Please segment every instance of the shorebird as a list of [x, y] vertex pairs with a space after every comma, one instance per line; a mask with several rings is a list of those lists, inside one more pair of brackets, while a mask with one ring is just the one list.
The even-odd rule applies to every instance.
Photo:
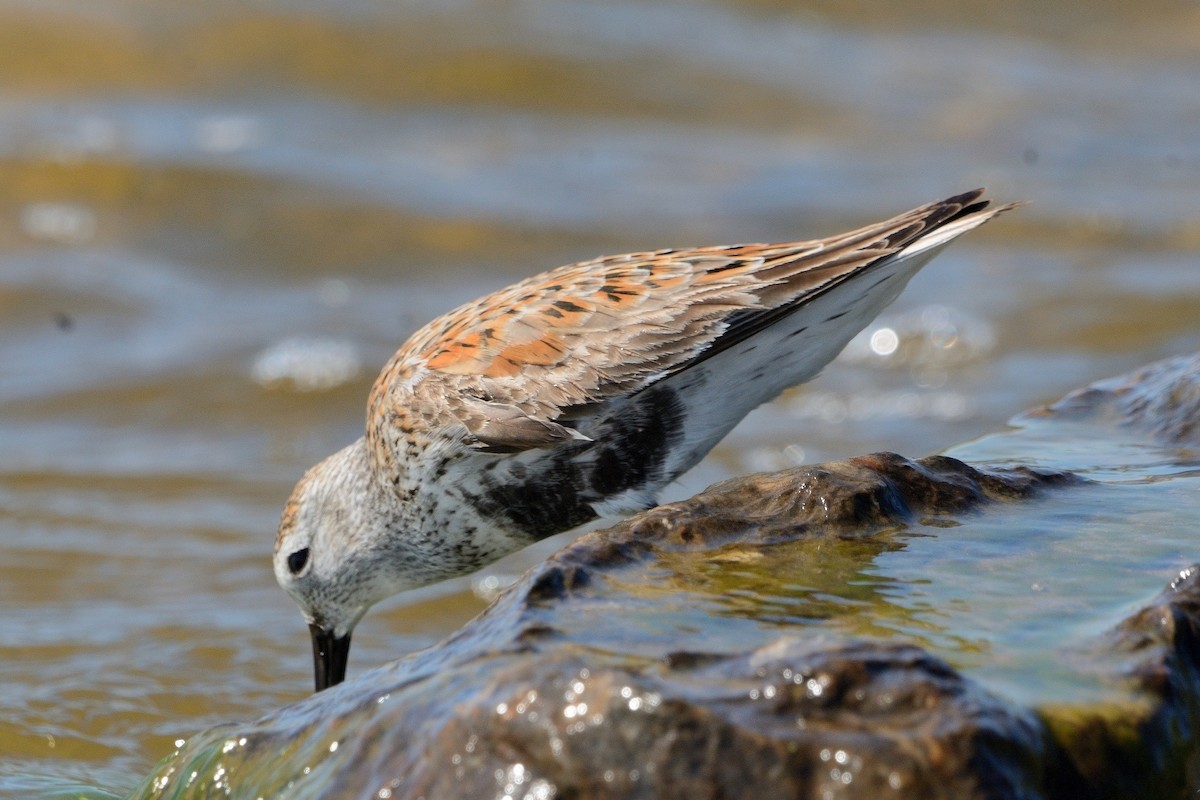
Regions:
[[317, 692], [344, 680], [352, 631], [371, 605], [398, 592], [468, 573], [533, 542], [601, 516], [625, 515], [654, 506], [659, 490], [694, 465], [749, 412], [789, 387], [811, 379], [899, 293], [913, 275], [949, 242], [1016, 204], [995, 206], [976, 189], [854, 231], [822, 240], [673, 249], [603, 257], [542, 273], [449, 312], [417, 331], [386, 364], [369, 395], [365, 436], [311, 468], [298, 482], [284, 510], [275, 544], [274, 569], [278, 582], [298, 603], [311, 631]]

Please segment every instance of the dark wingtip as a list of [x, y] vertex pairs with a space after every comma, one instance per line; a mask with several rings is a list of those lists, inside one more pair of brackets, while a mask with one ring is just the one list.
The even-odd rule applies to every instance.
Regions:
[[958, 194], [948, 198], [937, 204], [944, 212], [945, 216], [937, 220], [939, 224], [949, 222], [987, 209], [991, 204], [993, 200], [984, 196], [986, 190], [982, 187]]
[[985, 196], [986, 189], [981, 187], [973, 190], [955, 195], [933, 205], [945, 215], [933, 215], [936, 220], [935, 226], [947, 223], [988, 210], [992, 216], [1029, 204], [1030, 201], [1023, 200], [1006, 203], [1002, 205], [994, 205], [994, 201], [990, 198]]
[[997, 214], [1030, 204], [1031, 201], [1023, 200], [1016, 201], [993, 207], [993, 202], [992, 198], [985, 197], [986, 189], [981, 187], [976, 189], [961, 193], [946, 199], [935, 205], [947, 208], [958, 208], [945, 221], [950, 221], [974, 214], [991, 208], [993, 213]]
[[986, 188], [980, 187], [950, 197], [942, 201], [939, 205], [951, 206], [956, 205], [962, 207], [977, 205], [981, 208], [987, 207], [991, 200], [983, 197], [986, 192]]

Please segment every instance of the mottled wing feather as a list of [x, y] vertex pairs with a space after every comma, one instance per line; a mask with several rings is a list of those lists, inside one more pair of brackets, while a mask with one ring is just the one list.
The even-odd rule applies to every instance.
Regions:
[[476, 450], [494, 453], [504, 453], [551, 446], [572, 440], [591, 441], [585, 435], [552, 421], [531, 416], [512, 404], [485, 401], [468, 395], [459, 396], [454, 406], [455, 415], [471, 435]]
[[[946, 222], [988, 207], [979, 190], [912, 210], [898, 217], [825, 240], [664, 250], [595, 259], [545, 272], [465, 305], [431, 322], [411, 337], [380, 376], [372, 396], [372, 407], [388, 400], [401, 406], [421, 382], [427, 410], [433, 397], [441, 397], [440, 407], [477, 438], [490, 432], [492, 447], [544, 446], [561, 440], [564, 434], [543, 424], [570, 417], [572, 407], [585, 406], [637, 391], [705, 355], [745, 338], [814, 295], [825, 291]], [[492, 421], [476, 401], [499, 404], [506, 410]], [[511, 441], [505, 441], [505, 425], [511, 428]], [[514, 411], [526, 417], [519, 426]]]

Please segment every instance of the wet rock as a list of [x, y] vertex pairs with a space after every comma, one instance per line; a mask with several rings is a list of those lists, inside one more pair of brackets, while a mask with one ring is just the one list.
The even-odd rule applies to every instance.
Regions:
[[1160, 442], [1195, 446], [1200, 445], [1200, 353], [1162, 360], [1121, 376], [1097, 382], [1071, 393], [1042, 413], [1079, 418], [1106, 419], [1123, 426], [1152, 433]]
[[[892, 453], [879, 453], [847, 460], [740, 477], [720, 482], [689, 500], [652, 509], [613, 527], [611, 538], [679, 545], [712, 545], [734, 536], [742, 543], [761, 544], [777, 539], [825, 535], [863, 536], [922, 517], [963, 513], [987, 501], [1027, 498], [1046, 487], [1078, 484], [1080, 479], [1069, 473], [1019, 467], [997, 470], [976, 469], [958, 460], [940, 455], [912, 461]], [[564, 550], [570, 553], [578, 544]]]
[[1053, 735], [1062, 747], [1059, 782], [1074, 787], [1072, 797], [1103, 798], [1136, 798], [1179, 797], [1200, 787], [1200, 574], [1200, 565], [1193, 565], [1182, 571], [1150, 604], [1123, 621], [1096, 644], [1096, 650], [1108, 657], [1124, 657], [1119, 676], [1129, 687], [1128, 701], [1118, 706], [1043, 709], [1043, 714]]
[[570, 644], [551, 629], [533, 622], [518, 591], [478, 622], [512, 632], [484, 631], [482, 648], [443, 645], [293, 706], [254, 724], [211, 730], [166, 761], [135, 797], [207, 797], [229, 789], [239, 796], [461, 798], [1147, 798], [1180, 796], [1181, 787], [1195, 786], [1200, 630], [1200, 567], [1191, 567], [1152, 603], [1105, 637], [1105, 645], [1130, 657], [1126, 678], [1146, 695], [1131, 707], [1060, 710], [1041, 716], [993, 696], [920, 647], [872, 642], [832, 642], [784, 635], [744, 654], [675, 651], [655, 660], [633, 660]]
[[1041, 750], [1041, 728], [1033, 714], [1013, 709], [976, 688], [941, 661], [914, 647], [853, 643], [827, 647], [785, 636], [749, 653], [727, 656], [687, 653], [642, 666], [606, 663], [567, 648], [512, 662], [492, 676], [489, 691], [455, 707], [416, 754], [410, 740], [385, 724], [374, 729], [396, 745], [382, 775], [394, 776], [386, 785], [401, 797], [551, 796], [589, 798], [742, 797], [753, 798], [852, 797], [996, 798], [1029, 795], [1038, 781], [1037, 760], [1028, 754]]

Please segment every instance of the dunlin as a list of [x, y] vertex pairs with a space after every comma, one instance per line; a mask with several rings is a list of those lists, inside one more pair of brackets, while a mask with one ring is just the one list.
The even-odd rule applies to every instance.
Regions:
[[602, 516], [623, 515], [655, 505], [658, 490], [698, 462], [743, 416], [784, 389], [810, 379], [889, 303], [922, 266], [949, 242], [1013, 206], [994, 206], [978, 189], [909, 211], [892, 219], [823, 240], [662, 250], [601, 258], [551, 270], [451, 311], [418, 330], [393, 356], [371, 389], [365, 436], [311, 468], [296, 486], [283, 513], [275, 545], [274, 568], [279, 583], [298, 603], [311, 630], [317, 691], [343, 681], [353, 628], [373, 604], [395, 593], [470, 572], [540, 539]]

